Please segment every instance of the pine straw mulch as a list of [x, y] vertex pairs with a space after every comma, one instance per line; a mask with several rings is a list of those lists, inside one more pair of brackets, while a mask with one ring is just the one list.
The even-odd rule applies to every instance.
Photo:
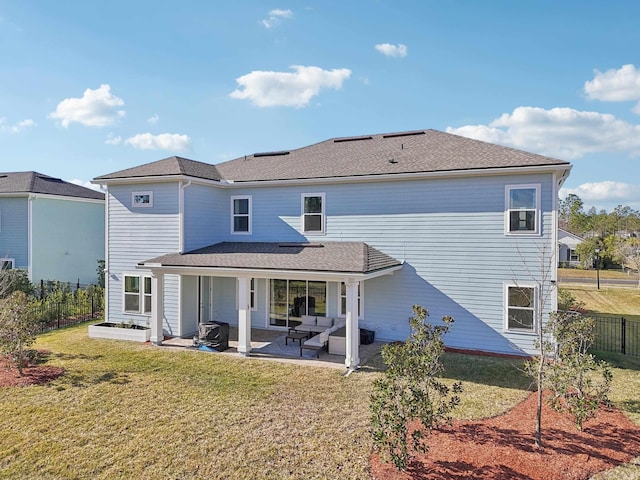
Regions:
[[42, 350], [37, 352], [34, 358], [27, 367], [23, 368], [22, 376], [15, 366], [11, 365], [6, 356], [0, 356], [0, 387], [39, 385], [44, 384], [57, 378], [64, 373], [64, 369], [60, 367], [49, 366], [41, 364], [50, 352]]
[[630, 461], [640, 455], [640, 427], [634, 423], [619, 410], [608, 407], [600, 409], [595, 417], [586, 422], [581, 433], [568, 418], [552, 410], [545, 401], [542, 419], [542, 434], [543, 448], [537, 449], [534, 444], [537, 395], [535, 391], [524, 401], [503, 415], [479, 421], [454, 421], [452, 426], [436, 431], [428, 438], [429, 450], [427, 454], [414, 458], [405, 472], [396, 471], [391, 463], [382, 463], [377, 455], [372, 456], [370, 464], [372, 476], [375, 480], [442, 479], [475, 479], [578, 480], [587, 479], [596, 473]]

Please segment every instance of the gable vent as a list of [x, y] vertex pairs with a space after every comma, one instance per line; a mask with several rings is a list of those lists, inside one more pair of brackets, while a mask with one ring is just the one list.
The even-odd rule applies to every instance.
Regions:
[[261, 157], [282, 156], [291, 154], [290, 153], [290, 151], [276, 151], [272, 152], [266, 152], [256, 153], [252, 156], [256, 157], [254, 158]]
[[383, 138], [393, 138], [409, 136], [423, 135], [426, 133], [423, 131], [412, 131], [414, 132], [395, 133], [393, 134], [383, 135]]
[[366, 140], [370, 140], [373, 138], [370, 136], [361, 136], [357, 137], [350, 137], [334, 139], [333, 142], [336, 143], [348, 142]]

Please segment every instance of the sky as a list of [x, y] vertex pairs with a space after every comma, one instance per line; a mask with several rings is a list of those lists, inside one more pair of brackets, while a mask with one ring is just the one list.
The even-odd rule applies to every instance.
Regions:
[[640, 4], [637, 0], [484, 0], [433, 1], [429, 0], [241, 0], [231, 1], [107, 0], [0, 0], [0, 171], [34, 171], [87, 186], [97, 176], [176, 155], [214, 164], [251, 153], [295, 149], [331, 138], [426, 129], [436, 129], [571, 161], [573, 168], [559, 195], [577, 194], [588, 208], [611, 210], [620, 204], [640, 211]]

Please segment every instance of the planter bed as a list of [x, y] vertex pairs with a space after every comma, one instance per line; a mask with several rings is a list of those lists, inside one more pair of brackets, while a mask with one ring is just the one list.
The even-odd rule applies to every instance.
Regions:
[[94, 325], [90, 325], [88, 328], [88, 334], [90, 338], [97, 338], [123, 340], [142, 342], [146, 342], [150, 340], [151, 331], [150, 328], [137, 325], [130, 325], [122, 326], [119, 324], [105, 322]]

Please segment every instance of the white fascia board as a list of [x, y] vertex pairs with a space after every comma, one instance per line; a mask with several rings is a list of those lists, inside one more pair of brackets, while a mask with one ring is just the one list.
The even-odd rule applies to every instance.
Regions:
[[192, 267], [176, 266], [163, 266], [157, 263], [144, 263], [136, 266], [137, 269], [145, 270], [149, 270], [153, 273], [174, 274], [200, 276], [239, 277], [266, 278], [279, 278], [330, 281], [340, 282], [349, 279], [363, 281], [385, 275], [389, 275], [403, 267], [401, 265], [378, 271], [365, 274], [350, 272], [318, 272], [294, 270], [277, 270], [233, 268]]
[[106, 200], [102, 199], [95, 199], [79, 197], [68, 196], [47, 194], [35, 193], [30, 193], [28, 196], [33, 199], [40, 199], [38, 198], [46, 199], [61, 200], [81, 202], [87, 203], [91, 203], [104, 204]]
[[162, 176], [132, 177], [109, 179], [94, 179], [90, 182], [97, 185], [103, 185], [108, 187], [108, 185], [134, 185], [141, 184], [164, 183], [183, 181], [188, 183], [215, 186], [222, 186], [221, 184], [227, 182], [199, 178], [186, 175], [166, 175]]

